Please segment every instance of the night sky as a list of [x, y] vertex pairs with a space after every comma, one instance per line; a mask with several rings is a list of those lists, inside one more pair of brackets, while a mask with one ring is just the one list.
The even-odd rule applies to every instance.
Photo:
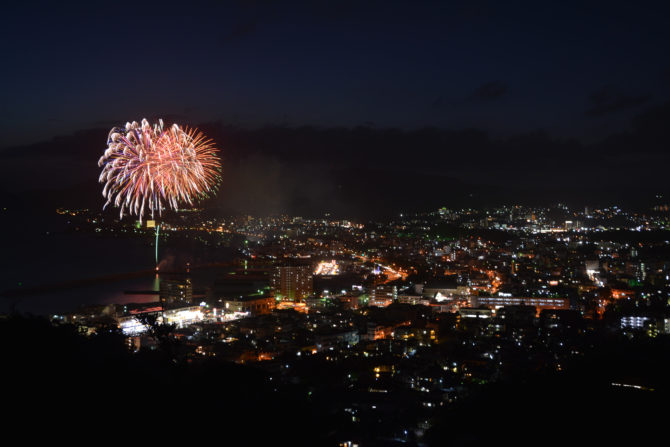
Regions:
[[[228, 211], [276, 212], [309, 210], [357, 213], [364, 207], [352, 197], [394, 204], [390, 208], [433, 206], [472, 197], [495, 197], [509, 201], [537, 197], [612, 201], [645, 199], [666, 188], [665, 174], [670, 157], [670, 63], [667, 58], [670, 29], [666, 24], [670, 7], [660, 2], [358, 2], [336, 1], [284, 2], [238, 2], [122, 3], [80, 5], [19, 3], [4, 7], [0, 27], [3, 60], [0, 156], [5, 171], [0, 187], [11, 195], [44, 188], [75, 201], [96, 193], [97, 162], [109, 128], [146, 117], [200, 126], [216, 139], [226, 162], [220, 204]], [[62, 174], [59, 179], [49, 178], [55, 167]]]

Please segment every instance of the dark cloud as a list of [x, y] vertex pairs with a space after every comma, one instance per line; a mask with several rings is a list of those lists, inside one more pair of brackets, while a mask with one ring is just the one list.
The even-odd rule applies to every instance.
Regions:
[[[543, 203], [552, 198], [559, 200], [569, 195], [583, 201], [598, 194], [611, 202], [627, 197], [642, 198], [647, 190], [667, 190], [665, 169], [670, 163], [670, 106], [669, 102], [649, 109], [633, 118], [629, 129], [593, 144], [585, 144], [575, 140], [557, 138], [544, 131], [527, 132], [504, 138], [494, 138], [488, 132], [476, 129], [452, 130], [426, 128], [410, 130], [371, 127], [335, 128], [273, 126], [251, 129], [206, 123], [197, 126], [220, 146], [223, 159], [223, 182], [218, 194], [208, 205], [225, 213], [320, 215], [325, 212], [352, 217], [367, 217], [403, 211], [432, 209], [441, 205], [473, 206], [471, 193], [482, 200], [495, 198], [516, 202], [532, 197]], [[88, 130], [42, 143], [7, 149], [0, 152], [0, 186], [5, 192], [22, 193], [31, 190], [40, 190], [33, 196], [55, 205], [102, 207], [97, 162], [103, 151], [108, 128]]]
[[458, 99], [450, 99], [444, 95], [437, 95], [430, 103], [430, 108], [439, 111], [443, 111], [450, 107], [467, 106], [468, 104], [492, 102], [499, 100], [506, 96], [508, 92], [508, 85], [500, 81], [492, 81], [482, 84], [470, 93], [467, 97]]
[[504, 83], [500, 81], [492, 81], [481, 85], [476, 89], [468, 96], [468, 100], [473, 101], [490, 101], [497, 100], [503, 97], [507, 94], [508, 90], [508, 86]]
[[615, 86], [607, 86], [589, 95], [589, 101], [590, 105], [586, 112], [586, 115], [593, 116], [600, 116], [636, 107], [648, 102], [651, 96], [647, 94], [643, 95], [631, 95], [623, 92]]
[[[670, 125], [670, 102], [666, 102], [659, 105], [652, 107], [637, 115], [631, 121], [631, 129], [611, 135], [595, 145], [599, 153], [619, 158], [628, 158], [632, 156], [632, 162], [642, 162], [650, 155], [668, 158], [664, 163], [670, 163]], [[628, 167], [633, 170], [633, 163]], [[663, 174], [661, 178], [667, 176]]]

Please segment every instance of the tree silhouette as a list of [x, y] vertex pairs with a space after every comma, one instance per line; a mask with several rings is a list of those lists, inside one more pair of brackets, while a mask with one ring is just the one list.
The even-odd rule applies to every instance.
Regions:
[[140, 314], [134, 316], [147, 330], [147, 331], [157, 344], [160, 350], [174, 360], [176, 360], [176, 353], [177, 341], [173, 335], [176, 329], [176, 324], [170, 324], [164, 323], [159, 319], [158, 315], [152, 314]]

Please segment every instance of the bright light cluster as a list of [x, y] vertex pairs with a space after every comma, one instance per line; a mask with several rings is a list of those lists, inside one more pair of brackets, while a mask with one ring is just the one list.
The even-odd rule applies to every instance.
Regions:
[[340, 268], [338, 264], [335, 260], [331, 260], [330, 262], [326, 261], [321, 261], [318, 265], [315, 271], [315, 275], [338, 275], [340, 272]]
[[[194, 306], [189, 307], [172, 309], [162, 312], [157, 319], [157, 324], [174, 324], [179, 328], [183, 328], [193, 324], [204, 320], [205, 316], [200, 307]], [[124, 335], [129, 336], [138, 335], [146, 332], [148, 328], [134, 316], [127, 316], [120, 320], [119, 325]]]

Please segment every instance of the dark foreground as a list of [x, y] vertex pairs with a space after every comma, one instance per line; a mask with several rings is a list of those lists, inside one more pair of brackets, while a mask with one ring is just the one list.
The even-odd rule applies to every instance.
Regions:
[[[376, 439], [372, 431], [366, 434], [364, 428], [355, 434], [330, 403], [338, 401], [327, 389], [308, 392], [300, 386], [273, 382], [265, 371], [249, 366], [211, 360], [195, 362], [176, 359], [173, 346], [164, 345], [160, 349], [131, 354], [125, 346], [123, 337], [113, 331], [89, 337], [78, 334], [74, 326], [53, 326], [46, 320], [30, 317], [8, 317], [0, 320], [0, 337], [2, 344], [4, 426], [28, 441], [40, 438], [86, 442], [173, 443], [183, 440], [189, 444], [212, 440], [218, 444], [239, 445], [337, 445], [349, 439], [358, 439], [359, 445], [557, 445], [640, 445], [652, 439], [664, 440], [668, 392], [663, 379], [668, 372], [668, 354], [651, 356], [651, 352], [631, 350], [628, 345], [619, 352], [605, 351], [597, 358], [588, 359], [567, 374], [532, 375], [483, 387], [463, 401], [439, 412], [430, 429], [421, 439], [409, 439], [404, 442]], [[602, 371], [625, 362], [645, 380], [662, 385], [646, 390], [604, 385], [600, 379]], [[402, 418], [404, 409], [397, 408], [397, 417]]]

